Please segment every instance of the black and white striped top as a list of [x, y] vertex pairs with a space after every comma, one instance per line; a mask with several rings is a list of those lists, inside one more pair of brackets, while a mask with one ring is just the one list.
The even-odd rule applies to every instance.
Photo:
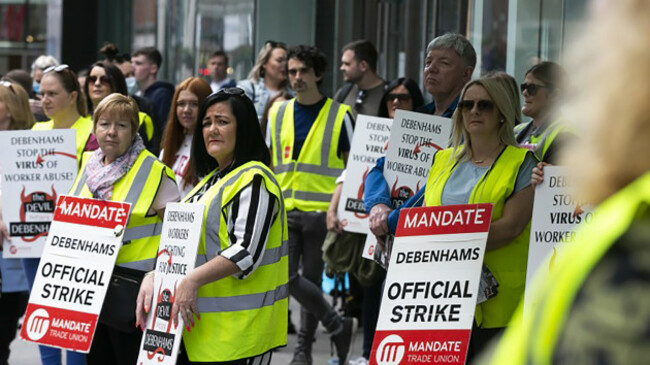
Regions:
[[[242, 270], [233, 276], [241, 279], [245, 278], [253, 272], [261, 263], [265, 250], [270, 228], [278, 217], [279, 205], [276, 197], [269, 193], [265, 185], [265, 181], [262, 176], [256, 174], [250, 184], [239, 191], [236, 196], [223, 207], [221, 213], [225, 214], [230, 246], [218, 253], [218, 254], [230, 260]], [[211, 179], [188, 201], [193, 203], [199, 200], [202, 195], [219, 180], [215, 173]]]

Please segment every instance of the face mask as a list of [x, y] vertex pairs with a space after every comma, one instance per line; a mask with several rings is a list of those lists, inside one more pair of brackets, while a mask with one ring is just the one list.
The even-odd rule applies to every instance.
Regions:
[[40, 84], [34, 81], [33, 80], [33, 84], [32, 87], [35, 94], [38, 94], [40, 90]]
[[137, 90], [137, 85], [135, 77], [129, 77], [125, 79], [127, 87], [128, 94], [131, 95], [135, 94]]

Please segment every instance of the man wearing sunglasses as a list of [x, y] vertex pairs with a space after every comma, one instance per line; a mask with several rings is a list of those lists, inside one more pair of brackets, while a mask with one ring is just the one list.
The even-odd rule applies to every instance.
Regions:
[[378, 55], [377, 51], [373, 44], [366, 40], [358, 40], [345, 45], [342, 50], [341, 64], [340, 69], [343, 75], [343, 78], [346, 83], [335, 95], [334, 99], [350, 106], [355, 114], [378, 115], [379, 107], [382, 101], [382, 97], [384, 92], [385, 81], [376, 74], [376, 70]]
[[[296, 98], [272, 105], [269, 114], [273, 168], [283, 193], [287, 215], [289, 239], [289, 292], [301, 305], [301, 324], [292, 365], [312, 365], [311, 351], [319, 320], [330, 333], [339, 358], [339, 364], [345, 364], [356, 329], [356, 319], [342, 318], [323, 296], [320, 288], [323, 265], [321, 246], [326, 235], [326, 212], [336, 185], [335, 181], [344, 168], [350, 148], [350, 139], [352, 135], [352, 118], [350, 108], [322, 95], [318, 89], [326, 67], [326, 57], [315, 46], [298, 46], [288, 49], [288, 73], [291, 86], [296, 94]], [[297, 272], [302, 262], [302, 275]]]

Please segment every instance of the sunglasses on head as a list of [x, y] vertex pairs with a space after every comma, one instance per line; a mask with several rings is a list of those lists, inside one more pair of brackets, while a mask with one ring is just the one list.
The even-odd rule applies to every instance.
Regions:
[[538, 89], [545, 88], [550, 88], [550, 86], [541, 85], [530, 83], [531, 84], [525, 83], [520, 84], [520, 89], [522, 93], [527, 90], [527, 93], [531, 96], [535, 96], [538, 90]]
[[88, 76], [87, 79], [90, 83], [96, 83], [96, 82], [99, 78], [100, 82], [101, 83], [109, 83], [110, 81], [110, 77], [106, 76]]
[[265, 42], [265, 46], [268, 45], [272, 48], [282, 47], [286, 48], [286, 44], [282, 42], [277, 42], [272, 40], [268, 40]]
[[60, 72], [68, 68], [69, 66], [66, 64], [60, 64], [62, 65], [48, 67], [48, 68], [43, 71], [44, 74], [52, 71], [59, 72]]
[[411, 99], [411, 98], [410, 94], [406, 93], [391, 93], [386, 95], [386, 101], [392, 101], [396, 99], [397, 99], [401, 102], [407, 101]]
[[220, 90], [215, 94], [222, 94], [238, 96], [242, 97], [245, 96], [245, 93], [243, 89], [236, 87], [232, 87], [234, 88], [225, 88]]
[[469, 111], [473, 110], [475, 105], [479, 112], [490, 111], [494, 108], [494, 103], [489, 100], [480, 100], [476, 101], [472, 100], [464, 100], [458, 103], [458, 108], [462, 110]]

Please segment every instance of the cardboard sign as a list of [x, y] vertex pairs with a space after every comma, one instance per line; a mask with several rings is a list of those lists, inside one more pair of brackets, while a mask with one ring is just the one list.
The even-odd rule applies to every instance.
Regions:
[[[402, 110], [396, 110], [393, 124], [391, 130], [390, 143], [386, 152], [386, 160], [383, 174], [390, 190], [391, 201], [394, 209], [398, 207], [425, 185], [435, 152], [448, 146], [452, 130], [452, 119]], [[363, 251], [363, 258], [372, 259], [372, 254], [376, 249], [376, 239], [370, 232]]]
[[117, 256], [122, 244], [122, 239], [129, 215], [131, 204], [65, 196], [59, 196], [53, 220], [36, 276], [26, 311], [24, 323], [20, 334], [22, 339], [41, 344], [87, 353], [90, 349], [96, 326]]
[[154, 296], [152, 301], [145, 331], [142, 340], [137, 364], [175, 364], [182, 337], [183, 321], [179, 315], [179, 325], [174, 325], [171, 315], [176, 293], [176, 288], [179, 284], [181, 279], [195, 266], [198, 247], [202, 230], [203, 216], [205, 206], [201, 204], [167, 203], [158, 253], [158, 257], [154, 279]]
[[2, 212], [11, 240], [4, 242], [3, 258], [13, 258], [40, 257], [49, 230], [58, 195], [67, 194], [76, 177], [78, 167], [77, 163], [75, 141], [75, 131], [71, 129], [58, 129], [49, 131], [34, 131], [28, 130], [0, 132], [0, 145], [3, 149], [0, 164], [2, 168]]
[[346, 175], [338, 208], [338, 215], [346, 231], [366, 234], [368, 230], [368, 217], [363, 204], [363, 194], [366, 176], [375, 165], [377, 159], [384, 155], [388, 146], [391, 127], [393, 120], [388, 118], [381, 118], [364, 115], [358, 115], [350, 153], [346, 168]]
[[526, 280], [526, 288], [524, 300], [524, 317], [540, 299], [535, 297], [531, 282], [536, 275], [547, 275], [553, 268], [559, 257], [569, 244], [575, 241], [577, 234], [576, 230], [579, 225], [591, 224], [593, 217], [593, 211], [575, 201], [571, 193], [573, 181], [566, 169], [556, 166], [544, 166], [544, 182], [536, 187], [533, 208]]
[[419, 364], [464, 364], [473, 322], [492, 208], [492, 204], [471, 204], [436, 207], [405, 209], [401, 212], [383, 294], [378, 322], [369, 364], [380, 365]]

